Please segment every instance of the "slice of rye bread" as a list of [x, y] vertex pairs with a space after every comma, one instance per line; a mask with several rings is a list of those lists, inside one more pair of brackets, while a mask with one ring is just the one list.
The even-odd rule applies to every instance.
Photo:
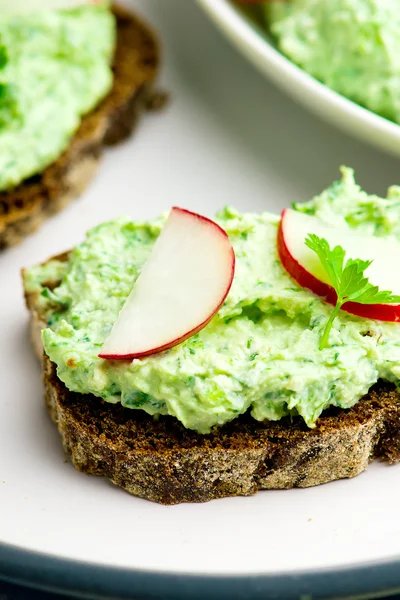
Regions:
[[[25, 293], [25, 300], [31, 316], [31, 333], [35, 351], [42, 362], [46, 405], [51, 418], [57, 425], [65, 449], [77, 470], [85, 473], [106, 476], [116, 485], [137, 496], [161, 503], [202, 502], [221, 497], [253, 494], [262, 489], [284, 489], [313, 486], [339, 479], [353, 477], [365, 470], [375, 457], [393, 463], [400, 461], [400, 396], [391, 385], [380, 382], [350, 410], [331, 409], [318, 419], [315, 429], [309, 429], [300, 418], [285, 418], [278, 422], [258, 422], [246, 414], [205, 436], [186, 429], [173, 417], [152, 418], [142, 411], [107, 403], [97, 397], [70, 392], [57, 376], [55, 366], [43, 352], [40, 331], [45, 325], [38, 302], [38, 293]], [[51, 290], [58, 285], [58, 281], [48, 281], [47, 285]], [[68, 260], [68, 253], [55, 257], [59, 260]]]
[[155, 109], [161, 106], [165, 97], [154, 92], [153, 87], [159, 64], [159, 47], [154, 34], [131, 12], [115, 5], [113, 9], [117, 20], [117, 45], [113, 63], [114, 83], [111, 91], [95, 110], [83, 118], [80, 126], [67, 149], [58, 160], [40, 174], [30, 178], [12, 190], [0, 193], [0, 249], [16, 244], [24, 237], [37, 229], [46, 217], [60, 210], [72, 200], [80, 195], [93, 178], [102, 151], [105, 146], [119, 143], [131, 134], [139, 116], [146, 109]]

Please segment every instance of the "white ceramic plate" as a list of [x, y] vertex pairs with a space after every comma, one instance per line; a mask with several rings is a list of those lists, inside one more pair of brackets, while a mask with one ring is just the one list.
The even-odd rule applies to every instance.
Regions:
[[238, 6], [233, 4], [228, 0], [198, 0], [199, 4], [203, 7], [223, 32], [249, 60], [253, 63], [267, 76], [299, 102], [323, 118], [362, 140], [396, 155], [400, 155], [400, 126], [383, 118], [345, 98], [327, 87], [309, 75], [290, 61], [277, 50], [265, 31], [243, 13]]
[[[113, 597], [200, 598], [295, 598], [312, 593], [314, 597], [380, 591], [400, 586], [400, 523], [397, 518], [400, 501], [400, 468], [374, 464], [365, 475], [312, 489], [260, 493], [255, 497], [218, 500], [202, 505], [160, 506], [132, 497], [103, 480], [77, 473], [63, 453], [59, 437], [44, 408], [39, 367], [31, 352], [18, 269], [38, 262], [79, 242], [87, 229], [101, 221], [126, 213], [134, 218], [152, 217], [176, 204], [211, 215], [227, 202], [244, 211], [280, 210], [295, 200], [306, 200], [337, 177], [339, 160], [357, 161], [359, 178], [377, 190], [395, 182], [399, 165], [312, 119], [259, 76], [223, 39], [194, 3], [181, 0], [137, 0], [131, 2], [159, 28], [166, 52], [165, 85], [172, 93], [172, 101], [165, 113], [149, 115], [140, 126], [135, 139], [107, 153], [98, 176], [84, 197], [50, 220], [40, 230], [17, 247], [0, 255], [0, 576], [68, 590], [103, 593]], [[307, 153], [299, 156], [293, 134], [307, 143]], [[326, 136], [335, 148], [334, 155], [323, 151]], [[284, 124], [290, 119], [292, 133], [286, 138]]]

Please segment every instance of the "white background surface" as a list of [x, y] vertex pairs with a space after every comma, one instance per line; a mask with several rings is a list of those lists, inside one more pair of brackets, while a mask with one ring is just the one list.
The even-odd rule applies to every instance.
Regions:
[[23, 305], [18, 270], [69, 247], [82, 239], [86, 228], [123, 213], [135, 218], [150, 217], [175, 204], [211, 215], [227, 202], [242, 210], [279, 210], [292, 201], [307, 200], [337, 177], [341, 162], [355, 167], [359, 181], [370, 191], [383, 193], [387, 186], [400, 180], [398, 161], [357, 142], [310, 116], [263, 79], [225, 40], [195, 5], [189, 0], [143, 0], [132, 2], [159, 29], [165, 50], [163, 81], [173, 98], [165, 113], [150, 115], [143, 121], [133, 141], [107, 154], [97, 179], [85, 196], [49, 222], [35, 235], [0, 257], [0, 381], [0, 541], [67, 557], [121, 566], [192, 572], [227, 573], [271, 572], [347, 564], [367, 560], [377, 560], [400, 554], [400, 522], [396, 519], [400, 498], [400, 468], [375, 464], [361, 477], [306, 490], [259, 493], [256, 497], [219, 500], [207, 504], [164, 507], [134, 498], [105, 481], [77, 473], [65, 459], [59, 439], [44, 410], [39, 369], [32, 354], [27, 333], [27, 315]]

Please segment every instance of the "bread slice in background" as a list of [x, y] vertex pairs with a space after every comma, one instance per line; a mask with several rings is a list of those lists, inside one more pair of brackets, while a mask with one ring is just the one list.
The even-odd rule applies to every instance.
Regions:
[[[302, 419], [286, 419], [276, 422], [258, 422], [248, 415], [241, 416], [206, 436], [187, 429], [173, 417], [153, 418], [142, 411], [111, 404], [93, 396], [70, 392], [57, 377], [56, 367], [43, 352], [40, 333], [45, 324], [39, 301], [40, 292], [30, 293], [25, 290], [26, 303], [31, 315], [32, 340], [38, 357], [42, 360], [45, 397], [48, 412], [58, 428], [65, 449], [77, 470], [85, 473], [106, 476], [116, 485], [137, 496], [160, 503], [202, 502], [221, 497], [253, 494], [259, 490], [314, 486], [343, 478], [353, 477], [365, 470], [375, 457], [393, 463], [400, 461], [400, 396], [391, 385], [380, 383], [350, 410], [332, 409], [319, 418], [315, 429], [308, 429]], [[61, 282], [50, 281], [45, 284], [52, 290]], [[68, 252], [54, 259], [68, 261]]]
[[0, 192], [0, 249], [20, 242], [23, 237], [36, 230], [46, 217], [58, 211], [81, 194], [93, 178], [102, 152], [105, 146], [119, 143], [131, 134], [140, 115], [146, 109], [157, 108], [162, 101], [162, 97], [154, 92], [153, 87], [159, 64], [159, 50], [157, 41], [153, 33], [133, 13], [115, 5], [113, 9], [117, 20], [117, 43], [113, 66], [114, 80], [112, 90], [96, 109], [83, 118], [80, 126], [67, 149], [58, 160], [40, 174], [32, 177], [10, 191]]

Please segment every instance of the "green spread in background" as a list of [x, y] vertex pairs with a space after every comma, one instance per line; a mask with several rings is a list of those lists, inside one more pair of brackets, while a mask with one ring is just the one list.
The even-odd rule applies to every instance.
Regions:
[[400, 7], [399, 0], [292, 0], [288, 3], [274, 2], [266, 4], [267, 17], [273, 34], [277, 37], [279, 48], [289, 57], [306, 71], [336, 91], [382, 116], [400, 123]]
[[[42, 308], [46, 312], [49, 327], [43, 333], [45, 351], [56, 364], [59, 377], [71, 391], [93, 394], [133, 409], [139, 408], [153, 415], [168, 414], [175, 416], [188, 428], [207, 434], [213, 426], [230, 421], [250, 408], [253, 418], [277, 420], [288, 414], [300, 414], [311, 427], [322, 411], [330, 405], [347, 408], [355, 404], [380, 377], [398, 384], [400, 376], [400, 325], [362, 319], [342, 312], [334, 323], [327, 349], [318, 350], [319, 340], [333, 307], [294, 282], [282, 267], [277, 255], [276, 241], [278, 216], [270, 214], [240, 214], [228, 207], [219, 214], [218, 221], [227, 232], [234, 247], [237, 260], [233, 285], [224, 305], [206, 328], [182, 344], [164, 353], [129, 362], [100, 360], [97, 355], [144, 264], [162, 227], [163, 219], [147, 223], [135, 223], [123, 218], [103, 224], [89, 232], [85, 241], [74, 250], [68, 263], [54, 262], [30, 269], [25, 283], [31, 291], [41, 291]], [[342, 169], [343, 178], [311, 201], [294, 207], [343, 228], [355, 228], [372, 236], [394, 236], [400, 241], [400, 187], [391, 188], [387, 199], [367, 195], [354, 181], [352, 169]], [[43, 282], [62, 279], [62, 284], [52, 291], [42, 287]]]
[[67, 11], [53, 11], [10, 16], [0, 15], [0, 191], [10, 189], [25, 179], [42, 171], [59, 157], [68, 145], [80, 122], [82, 116], [95, 107], [111, 88], [113, 78], [110, 66], [115, 46], [115, 20], [107, 5], [97, 6], [85, 6]]

